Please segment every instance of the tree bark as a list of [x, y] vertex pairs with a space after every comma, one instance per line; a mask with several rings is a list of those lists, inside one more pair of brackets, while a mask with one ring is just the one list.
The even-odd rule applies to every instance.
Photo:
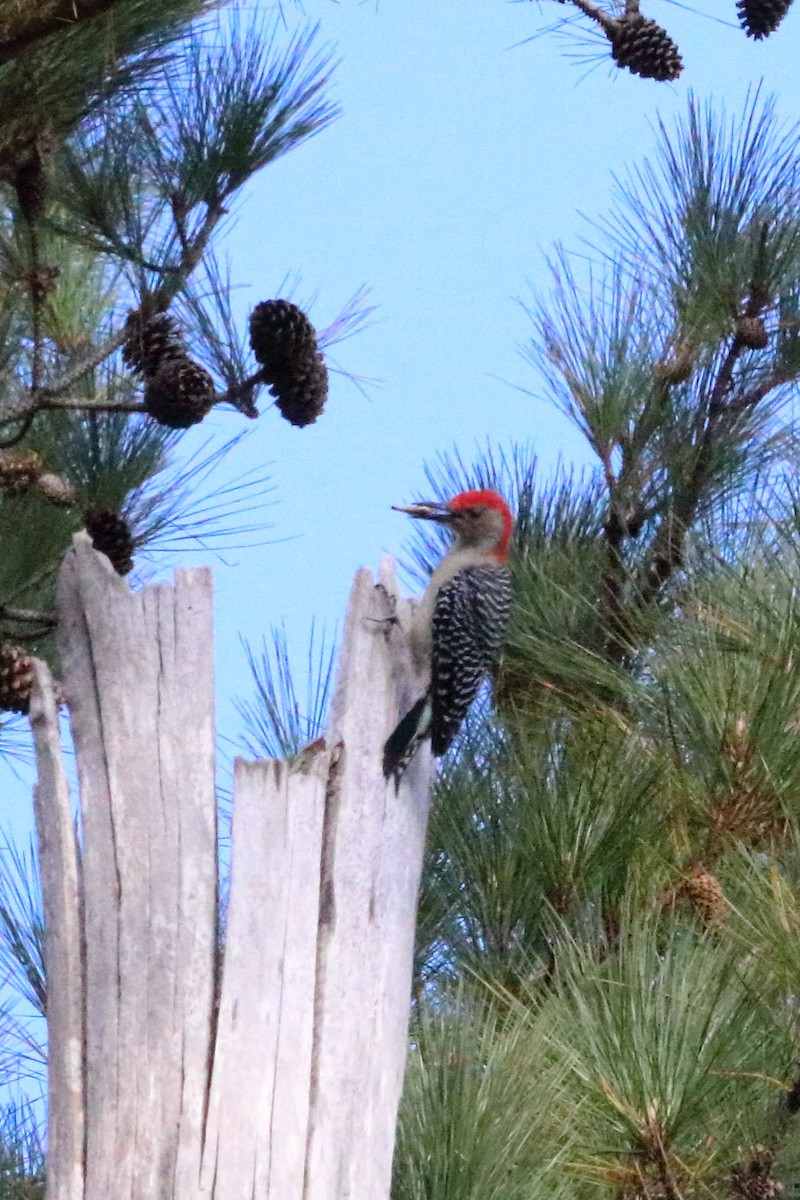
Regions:
[[80, 851], [58, 747], [57, 715], [47, 668], [39, 666], [32, 714], [40, 772], [36, 800], [45, 909], [50, 1086], [48, 1192], [56, 1200], [132, 1200], [213, 1197], [217, 1200], [249, 1200], [254, 1193], [276, 1200], [386, 1200], [406, 1048], [416, 904], [429, 800], [430, 758], [420, 754], [397, 791], [382, 776], [382, 745], [398, 714], [416, 695], [406, 632], [410, 607], [397, 598], [392, 564], [384, 564], [378, 587], [367, 570], [358, 572], [349, 602], [330, 732], [291, 762], [236, 762], [231, 880], [223, 940], [219, 944], [210, 573], [178, 572], [175, 583], [133, 593], [81, 534], [61, 569], [59, 630], [80, 790]]

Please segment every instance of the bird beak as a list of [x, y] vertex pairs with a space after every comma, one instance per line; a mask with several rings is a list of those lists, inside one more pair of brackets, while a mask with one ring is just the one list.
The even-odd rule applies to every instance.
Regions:
[[452, 520], [454, 514], [448, 505], [435, 502], [422, 502], [408, 506], [392, 506], [394, 511], [399, 511], [418, 519], [426, 519], [444, 523]]

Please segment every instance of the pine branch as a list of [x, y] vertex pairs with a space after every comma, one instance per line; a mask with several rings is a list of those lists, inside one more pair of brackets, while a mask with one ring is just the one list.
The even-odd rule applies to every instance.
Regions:
[[259, 370], [215, 398], [214, 405], [226, 403], [230, 404], [249, 418], [254, 419], [259, 415], [253, 400], [253, 393], [256, 387], [264, 384], [263, 369]]
[[12, 20], [0, 21], [0, 63], [6, 63], [28, 50], [37, 42], [53, 34], [64, 32], [65, 27], [73, 26], [109, 11], [125, 0], [40, 0], [39, 4], [22, 11], [17, 5]]
[[[636, 591], [636, 609], [642, 611], [648, 607], [673, 573], [682, 566], [686, 536], [705, 494], [710, 472], [711, 459], [718, 445], [731, 431], [732, 426], [747, 408], [742, 399], [736, 407], [730, 408], [725, 403], [732, 386], [734, 369], [745, 348], [740, 339], [735, 336], [726, 352], [709, 397], [705, 424], [688, 478], [679, 486], [672, 509], [663, 517], [640, 574], [640, 581]], [[750, 393], [752, 407], [761, 398], [759, 389]]]
[[[590, 0], [571, 0], [571, 3], [586, 15], [599, 24], [603, 30], [607, 32], [614, 27], [615, 22], [601, 7]], [[636, 7], [638, 10], [638, 3]]]
[[[609, 456], [603, 458], [604, 475], [609, 498], [607, 516], [602, 533], [606, 548], [606, 554], [600, 590], [601, 602], [604, 606], [606, 619], [605, 634], [605, 651], [613, 661], [621, 661], [628, 649], [628, 622], [625, 615], [626, 586], [629, 582], [629, 574], [625, 564], [624, 547], [626, 540], [637, 538], [645, 519], [646, 511], [643, 497], [635, 494], [635, 475], [639, 460], [631, 447], [636, 438], [635, 434], [627, 453], [623, 452], [622, 468], [615, 477]], [[637, 430], [645, 424], [643, 419], [637, 423]]]
[[[5, 115], [0, 136], [0, 162], [14, 170], [20, 154], [44, 127], [57, 136], [70, 133], [85, 117], [125, 89], [129, 96], [133, 88], [154, 75], [154, 68], [163, 67], [166, 52], [181, 30], [212, 0], [164, 0], [156, 6], [148, 0], [103, 0], [104, 12], [98, 0], [38, 0], [32, 5], [6, 0], [0, 6], [0, 29], [6, 36], [6, 54], [0, 61], [0, 106]], [[15, 33], [30, 17], [31, 23], [28, 33], [23, 26], [20, 43]], [[64, 10], [71, 10], [65, 20], [62, 15]]]
[[34, 393], [40, 385], [43, 360], [42, 309], [47, 292], [47, 286], [40, 256], [40, 245], [36, 220], [26, 220], [29, 248], [29, 260], [27, 278], [32, 317], [32, 344], [31, 389]]
[[[191, 33], [184, 46], [183, 71], [162, 70], [146, 103], [139, 98], [98, 118], [76, 153], [67, 150], [50, 204], [58, 219], [49, 229], [106, 255], [119, 266], [132, 263], [138, 279], [140, 316], [145, 320], [168, 310], [208, 253], [213, 234], [228, 210], [229, 197], [256, 171], [326, 126], [337, 112], [321, 95], [328, 78], [329, 55], [310, 55], [315, 32], [311, 29], [293, 39], [285, 53], [276, 55], [272, 42], [254, 27], [241, 36], [237, 28], [213, 46]], [[32, 307], [33, 345], [31, 386], [2, 405], [0, 428], [23, 422], [7, 441], [11, 445], [24, 438], [36, 413], [56, 409], [83, 409], [93, 412], [141, 412], [143, 406], [128, 400], [104, 402], [89, 395], [83, 405], [75, 395], [75, 386], [123, 345], [129, 330], [127, 323], [54, 378], [45, 379], [43, 304], [50, 288], [39, 260], [39, 228], [30, 222], [29, 287]], [[223, 343], [218, 344], [217, 363], [228, 389], [213, 401], [230, 404], [251, 419], [257, 416], [252, 393], [263, 381], [259, 372], [245, 378], [244, 362], [226, 363]], [[169, 0], [166, 27], [185, 7], [198, 7], [204, 0]], [[134, 9], [142, 0], [128, 0]]]
[[[733, 396], [735, 369], [748, 344], [735, 334], [722, 361], [702, 412], [688, 438], [698, 444], [691, 467], [685, 478], [674, 485], [671, 508], [663, 516], [635, 585], [632, 611], [626, 611], [626, 586], [630, 579], [625, 563], [624, 547], [626, 540], [637, 537], [645, 520], [649, 519], [644, 497], [637, 493], [634, 476], [639, 455], [630, 448], [636, 445], [640, 453], [645, 444], [637, 437], [639, 422], [623, 455], [623, 465], [618, 475], [614, 476], [609, 458], [602, 459], [609, 498], [609, 511], [602, 531], [608, 552], [600, 592], [604, 606], [608, 633], [606, 649], [613, 661], [619, 661], [630, 648], [631, 616], [647, 609], [672, 575], [683, 563], [686, 537], [706, 496], [715, 452], [735, 431], [737, 425], [779, 386], [789, 381], [788, 373], [773, 369], [760, 383]], [[757, 316], [766, 302], [754, 284], [748, 304], [748, 315]]]
[[[4, 439], [0, 439], [0, 450], [12, 448], [23, 440], [30, 430], [36, 415], [36, 409], [27, 412], [21, 419], [20, 427], [9, 437]], [[8, 421], [8, 424], [19, 418], [12, 416]], [[4, 425], [6, 422], [4, 419], [0, 424]]]
[[[104, 362], [115, 351], [123, 344], [126, 335], [124, 329], [120, 329], [98, 346], [94, 347], [89, 353], [75, 362], [54, 382], [43, 386], [39, 389], [38, 396], [42, 401], [59, 396], [71, 388], [87, 373]], [[11, 406], [10, 410], [11, 414], [10, 419], [15, 419], [31, 410], [35, 412], [37, 406], [28, 404], [28, 408], [17, 411]]]
[[[82, 408], [95, 411], [142, 411], [142, 405], [115, 402], [109, 405], [96, 402], [58, 399], [92, 369], [100, 365], [124, 343], [127, 332], [123, 326], [88, 354], [73, 364], [56, 380], [43, 386], [30, 388], [20, 401], [5, 406], [1, 415], [3, 423], [31, 418], [41, 411], [56, 408]], [[207, 206], [203, 221], [194, 237], [184, 243], [179, 263], [174, 268], [170, 278], [164, 280], [150, 296], [146, 297], [142, 307], [150, 314], [164, 312], [201, 261], [215, 228], [227, 211], [219, 201]], [[234, 403], [243, 397], [238, 394], [224, 396], [225, 400]]]
[[[97, 401], [84, 398], [55, 396], [49, 399], [39, 400], [35, 412], [62, 410], [111, 413], [115, 412], [142, 413], [146, 411], [144, 404], [138, 401]], [[214, 398], [214, 405], [229, 404], [236, 408], [246, 416], [254, 420], [258, 415], [258, 411], [252, 400], [252, 393], [255, 387], [263, 384], [263, 370], [259, 370], [244, 380]]]
[[37, 412], [62, 410], [102, 413], [142, 413], [146, 411], [143, 403], [136, 401], [98, 401], [72, 397], [60, 397], [39, 402], [37, 406]]
[[40, 624], [46, 627], [54, 627], [58, 624], [56, 615], [37, 610], [0, 604], [0, 620], [4, 620], [21, 623]]
[[169, 278], [164, 280], [154, 294], [154, 311], [159, 312], [165, 311], [201, 261], [216, 227], [228, 211], [219, 198], [214, 198], [207, 206], [198, 232], [191, 238], [187, 237], [181, 225], [177, 224], [182, 248], [179, 262]]

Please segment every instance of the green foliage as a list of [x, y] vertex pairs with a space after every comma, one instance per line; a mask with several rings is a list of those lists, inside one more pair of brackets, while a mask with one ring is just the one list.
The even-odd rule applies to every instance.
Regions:
[[780, 127], [774, 100], [755, 92], [748, 99], [741, 114], [728, 115], [714, 104], [691, 99], [686, 117], [678, 122], [674, 134], [659, 122], [660, 142], [656, 158], [631, 171], [618, 185], [619, 201], [612, 218], [601, 227], [611, 246], [622, 249], [626, 261], [670, 292], [684, 336], [713, 340], [726, 331], [744, 300], [751, 300], [760, 311], [795, 284], [800, 268], [800, 229], [795, 200], [800, 179], [796, 127]]
[[[337, 110], [326, 98], [331, 55], [317, 50], [314, 29], [286, 36], [279, 22], [232, 20], [216, 29], [187, 22], [206, 6], [197, 0], [170, 0], [154, 9], [135, 0], [116, 0], [111, 47], [111, 15], [89, 19], [79, 14], [63, 36], [34, 37], [18, 57], [0, 67], [0, 84], [29, 67], [29, 77], [17, 100], [27, 133], [7, 114], [0, 123], [0, 154], [9, 158], [0, 203], [0, 446], [11, 453], [0, 464], [0, 636], [40, 653], [52, 653], [47, 631], [57, 566], [73, 535], [91, 514], [126, 521], [138, 555], [191, 544], [214, 548], [253, 538], [263, 529], [265, 478], [261, 471], [220, 487], [212, 477], [239, 438], [178, 458], [180, 435], [143, 415], [143, 383], [122, 348], [133, 321], [174, 310], [174, 344], [211, 369], [224, 401], [255, 417], [253, 395], [262, 382], [246, 347], [246, 331], [235, 329], [230, 302], [231, 280], [214, 258], [211, 237], [249, 177], [328, 125]], [[20, 483], [15, 460], [22, 454], [40, 474]], [[43, 83], [56, 44], [64, 64]], [[54, 99], [50, 84], [62, 99], [57, 115], [42, 115]], [[365, 314], [347, 309], [339, 323], [352, 326]], [[11, 612], [23, 608], [43, 618], [34, 623]], [[210, 482], [213, 488], [198, 500], [198, 490]]]
[[567, 252], [561, 247], [549, 265], [553, 286], [551, 292], [528, 311], [536, 332], [526, 354], [545, 379], [551, 399], [575, 422], [602, 461], [607, 460], [613, 448], [637, 432], [644, 442], [661, 428], [667, 400], [653, 375], [653, 364], [663, 358], [670, 333], [662, 289], [642, 279], [640, 272], [628, 272], [622, 261], [588, 271], [588, 281], [578, 276]]
[[399, 1121], [392, 1193], [396, 1200], [522, 1200], [529, 1197], [566, 1194], [550, 1160], [552, 1147], [551, 1110], [562, 1076], [535, 1053], [524, 1022], [502, 1022], [495, 1010], [462, 993], [449, 998], [443, 1006], [422, 1005], [416, 1013]]
[[[797, 1178], [800, 1089], [796, 1011], [800, 880], [800, 719], [796, 430], [789, 401], [796, 392], [800, 228], [796, 219], [800, 161], [796, 131], [779, 129], [773, 104], [755, 95], [734, 120], [694, 102], [674, 132], [661, 125], [658, 157], [627, 178], [591, 264], [558, 250], [550, 263], [552, 287], [529, 306], [534, 333], [527, 352], [548, 397], [580, 430], [596, 457], [595, 471], [542, 479], [530, 449], [488, 450], [473, 464], [454, 453], [439, 458], [427, 475], [435, 500], [471, 487], [496, 487], [518, 514], [513, 550], [514, 613], [494, 687], [494, 716], [484, 695], [438, 773], [420, 900], [415, 993], [422, 1029], [435, 1018], [443, 1046], [427, 1069], [424, 1036], [413, 1040], [396, 1166], [396, 1196], [608, 1196], [610, 1200], [768, 1199]], [[415, 530], [414, 570], [423, 579], [441, 551], [440, 534]], [[534, 1157], [517, 1180], [520, 1114], [526, 1112]], [[462, 1039], [474, 1040], [461, 1075], [438, 1064], [461, 1066]], [[491, 1138], [480, 1123], [496, 1087]], [[512, 1045], [516, 1073], [506, 1075], [502, 1048]], [[485, 1003], [495, 1024], [474, 1022]]]
[[795, 1051], [788, 1021], [779, 1024], [759, 998], [760, 984], [755, 971], [744, 971], [734, 949], [709, 936], [695, 937], [668, 922], [639, 914], [624, 919], [612, 945], [566, 939], [560, 943], [558, 976], [552, 997], [545, 1003], [553, 1015], [549, 1044], [557, 1059], [568, 1062], [571, 1089], [567, 1110], [573, 1114], [571, 1166], [579, 1175], [606, 1188], [635, 1190], [649, 1180], [676, 1187], [680, 1195], [693, 1194], [714, 1182], [766, 1125], [779, 1102]]
[[782, 570], [763, 565], [754, 574], [718, 580], [713, 590], [704, 588], [691, 603], [697, 614], [674, 647], [664, 655], [655, 671], [660, 685], [653, 720], [670, 731], [674, 755], [684, 774], [690, 774], [694, 800], [718, 840], [733, 837], [761, 840], [777, 837], [784, 822], [796, 823], [800, 815], [796, 799], [800, 773], [797, 721], [800, 710], [800, 683], [795, 667], [799, 616], [796, 597], [786, 583]]
[[295, 37], [284, 51], [274, 50], [276, 27], [249, 27], [245, 32], [235, 23], [230, 33], [209, 45], [207, 38], [189, 37], [182, 58], [184, 73], [165, 72], [162, 79], [163, 95], [155, 111], [159, 137], [153, 153], [164, 186], [186, 208], [210, 198], [224, 200], [255, 172], [322, 129], [334, 118], [338, 110], [323, 97], [330, 71], [330, 53], [312, 53], [317, 30], [310, 30]]
[[155, 6], [148, 0], [118, 0], [111, 11], [89, 20], [66, 22], [56, 33], [33, 43], [26, 51], [0, 66], [0, 111], [3, 115], [0, 131], [0, 158], [12, 161], [17, 150], [44, 129], [60, 134], [68, 132], [86, 115], [111, 96], [121, 94], [141, 84], [155, 64], [159, 63], [186, 22], [211, 7], [206, 0], [164, 0]]
[[22, 1104], [7, 1104], [0, 1112], [0, 1200], [43, 1200], [45, 1185], [44, 1169], [45, 1165], [45, 1154], [34, 1113], [29, 1106]]
[[474, 986], [421, 1002], [415, 1014], [396, 1151], [393, 1196], [445, 1200], [449, 1197], [637, 1196], [722, 1194], [720, 1185], [786, 1122], [781, 1110], [797, 1048], [789, 1019], [779, 1022], [764, 1000], [758, 965], [743, 971], [735, 942], [699, 935], [652, 911], [644, 917], [625, 906], [614, 932], [574, 935], [553, 923], [558, 965], [545, 995], [535, 979], [513, 1000], [507, 992], [481, 995]]
[[174, 294], [170, 274], [179, 271], [181, 256], [197, 237], [210, 208], [220, 215], [223, 204], [256, 172], [331, 123], [337, 110], [323, 95], [329, 79], [330, 57], [314, 51], [315, 31], [300, 34], [284, 49], [276, 49], [276, 30], [253, 24], [243, 30], [236, 22], [229, 33], [214, 38], [190, 31], [179, 46], [179, 56], [149, 74], [146, 94], [134, 93], [122, 103], [117, 98], [82, 124], [63, 155], [54, 194], [64, 213], [59, 226], [80, 242], [133, 263], [133, 279], [162, 278]]
[[33, 1009], [44, 1017], [46, 1006], [46, 987], [43, 942], [43, 916], [41, 890], [36, 855], [32, 844], [27, 853], [20, 852], [10, 841], [0, 849], [0, 966], [5, 980], [13, 980], [16, 993]]
[[247, 646], [247, 656], [256, 691], [252, 699], [237, 701], [237, 708], [246, 731], [242, 738], [242, 747], [255, 758], [285, 758], [294, 756], [306, 745], [324, 732], [331, 698], [336, 647], [323, 636], [319, 637], [312, 625], [308, 650], [305, 690], [299, 695], [291, 665], [285, 629], [272, 629], [271, 641], [264, 639], [260, 654]]
[[57, 509], [39, 497], [22, 496], [0, 500], [0, 592], [4, 604], [36, 608], [41, 606], [52, 611], [54, 576], [56, 568], [73, 532], [80, 528], [80, 519], [69, 510]]
[[[40, 453], [54, 471], [70, 481], [77, 490], [80, 506], [84, 509], [92, 507], [121, 508], [129, 493], [139, 489], [163, 467], [167, 451], [177, 440], [175, 435], [142, 418], [134, 418], [125, 413], [107, 412], [62, 412], [55, 412], [48, 420], [37, 424], [24, 444]], [[112, 377], [107, 380], [109, 393], [121, 394], [116, 390], [123, 382]]]
[[418, 942], [422, 979], [434, 980], [440, 972], [469, 972], [515, 988], [521, 979], [546, 974], [552, 967], [552, 925], [556, 916], [579, 927], [602, 914], [611, 921], [623, 891], [648, 862], [648, 849], [665, 819], [657, 804], [657, 767], [623, 731], [601, 721], [587, 720], [578, 725], [542, 726], [502, 731], [491, 725], [480, 730], [469, 725], [456, 752], [437, 780], [424, 874]]

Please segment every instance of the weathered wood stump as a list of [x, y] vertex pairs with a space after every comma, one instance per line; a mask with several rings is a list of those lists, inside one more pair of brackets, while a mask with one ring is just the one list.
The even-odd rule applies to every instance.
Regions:
[[329, 733], [290, 762], [236, 762], [231, 887], [224, 923], [220, 915], [217, 856], [211, 580], [208, 570], [178, 571], [174, 583], [132, 592], [81, 534], [61, 569], [60, 641], [80, 790], [77, 830], [62, 762], [52, 680], [41, 663], [31, 712], [40, 774], [35, 801], [44, 894], [49, 1048], [48, 1200], [178, 1200], [203, 1196], [224, 1200], [386, 1200], [405, 1057], [415, 916], [429, 799], [430, 757], [422, 753], [397, 791], [382, 778], [381, 749], [387, 733], [416, 688], [405, 635], [409, 605], [398, 598], [391, 562], [384, 565], [377, 586], [370, 571], [358, 571], [349, 602]]

